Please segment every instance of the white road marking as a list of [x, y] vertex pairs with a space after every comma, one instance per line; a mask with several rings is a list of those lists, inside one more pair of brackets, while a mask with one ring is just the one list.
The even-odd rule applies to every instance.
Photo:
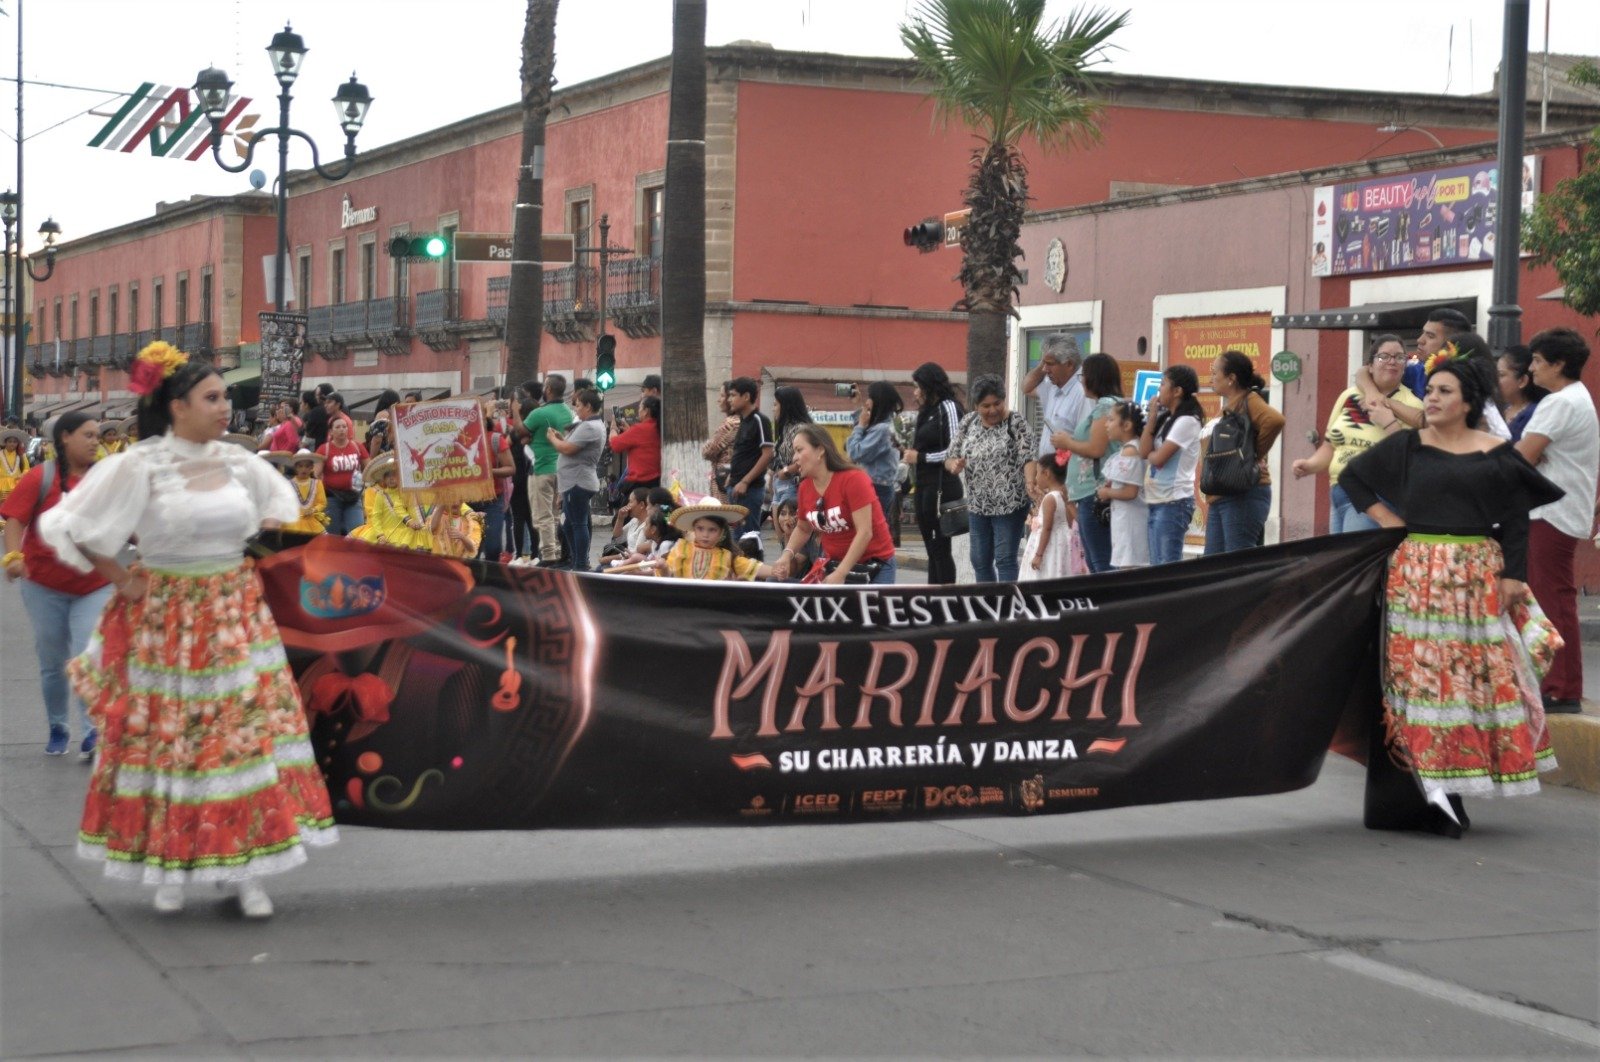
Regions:
[[1323, 961], [1349, 971], [1436, 998], [1457, 1006], [1529, 1027], [1600, 1051], [1600, 1029], [1585, 1021], [1511, 1002], [1411, 970], [1372, 959], [1344, 950], [1309, 953], [1309, 957]]

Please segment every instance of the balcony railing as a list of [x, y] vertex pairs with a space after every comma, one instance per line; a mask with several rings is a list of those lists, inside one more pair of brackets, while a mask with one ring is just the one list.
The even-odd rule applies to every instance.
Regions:
[[307, 310], [307, 348], [322, 354], [331, 360], [343, 356], [343, 351], [333, 338], [333, 318], [334, 306], [311, 306]]
[[367, 300], [367, 340], [375, 347], [389, 354], [403, 354], [409, 352], [409, 339], [411, 332], [409, 317], [409, 299], [399, 296]]
[[29, 372], [36, 377], [42, 377], [46, 371], [43, 355], [43, 344], [30, 344], [25, 348], [26, 362]]
[[113, 348], [113, 336], [109, 335], [92, 337], [89, 363], [96, 366], [107, 366], [111, 364]]
[[487, 282], [486, 314], [489, 321], [499, 330], [504, 331], [507, 315], [510, 278], [506, 276], [490, 277]]
[[42, 358], [46, 371], [52, 376], [61, 376], [66, 372], [70, 354], [70, 341], [58, 340], [49, 340], [41, 344], [42, 350]]
[[415, 297], [414, 316], [414, 328], [416, 333], [431, 349], [442, 351], [454, 349], [459, 345], [460, 339], [455, 330], [459, 325], [459, 292], [453, 289], [437, 289], [418, 293]]
[[190, 354], [210, 356], [212, 352], [211, 337], [211, 327], [209, 322], [197, 322], [181, 326], [179, 330], [179, 340], [177, 344], [181, 349]]
[[362, 300], [353, 302], [333, 304], [332, 337], [335, 342], [350, 345], [364, 343], [367, 330], [367, 302]]
[[580, 342], [594, 339], [593, 325], [597, 318], [598, 272], [593, 266], [577, 265], [545, 271], [543, 317], [544, 329], [558, 339], [568, 342]]
[[658, 256], [614, 258], [608, 263], [606, 304], [608, 317], [615, 321], [619, 329], [632, 338], [643, 338], [660, 334], [661, 280], [661, 262]]

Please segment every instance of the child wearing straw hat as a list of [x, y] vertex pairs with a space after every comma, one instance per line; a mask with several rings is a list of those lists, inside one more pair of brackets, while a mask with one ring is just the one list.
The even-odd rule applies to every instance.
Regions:
[[326, 512], [326, 493], [320, 478], [320, 473], [325, 459], [319, 454], [303, 449], [297, 452], [283, 451], [266, 452], [263, 456], [275, 465], [292, 470], [293, 478], [291, 482], [295, 489], [301, 508], [301, 516], [297, 521], [283, 525], [282, 531], [308, 535], [324, 534], [330, 520]]
[[123, 451], [128, 445], [119, 421], [103, 421], [100, 425], [100, 442], [96, 452], [96, 461], [103, 460], [109, 456]]
[[400, 488], [398, 466], [392, 451], [371, 459], [363, 473], [364, 482], [369, 485], [369, 507], [366, 523], [350, 532], [350, 536], [371, 543], [427, 552], [432, 550], [433, 542], [426, 521], [414, 496]]
[[0, 432], [0, 502], [4, 501], [10, 494], [18, 482], [31, 466], [25, 452], [30, 440], [26, 432], [15, 428], [7, 428]]
[[729, 533], [729, 525], [737, 525], [749, 515], [747, 507], [709, 500], [682, 506], [672, 512], [668, 522], [685, 536], [672, 546], [656, 569], [656, 574], [669, 577], [705, 580], [749, 580], [771, 577], [771, 567], [745, 556], [735, 548]]

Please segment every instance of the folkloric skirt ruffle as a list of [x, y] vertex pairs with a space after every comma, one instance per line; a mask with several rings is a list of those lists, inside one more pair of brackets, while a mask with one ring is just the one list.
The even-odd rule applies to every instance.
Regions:
[[1491, 539], [1412, 534], [1398, 548], [1388, 572], [1386, 623], [1386, 714], [1391, 754], [1427, 784], [1462, 795], [1512, 795], [1538, 792], [1537, 773], [1555, 768], [1537, 685], [1563, 641], [1535, 602], [1513, 608], [1509, 617], [1501, 617], [1499, 574], [1504, 561], [1498, 544]]
[[152, 884], [240, 880], [288, 870], [306, 861], [304, 846], [332, 844], [337, 838], [324, 779], [316, 766], [300, 698], [252, 562], [217, 571], [149, 571], [149, 591], [140, 602], [113, 597], [86, 652], [68, 665], [72, 684], [101, 730], [100, 750], [90, 783], [79, 834], [79, 855], [104, 862], [107, 875]]

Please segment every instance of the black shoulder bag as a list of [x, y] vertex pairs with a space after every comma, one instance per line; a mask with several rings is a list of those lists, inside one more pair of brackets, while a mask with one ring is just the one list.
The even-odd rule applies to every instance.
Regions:
[[1222, 496], [1243, 494], [1259, 484], [1261, 473], [1256, 454], [1255, 428], [1249, 414], [1249, 401], [1251, 393], [1247, 392], [1237, 409], [1224, 411], [1214, 426], [1205, 455], [1200, 488], [1203, 494]]

